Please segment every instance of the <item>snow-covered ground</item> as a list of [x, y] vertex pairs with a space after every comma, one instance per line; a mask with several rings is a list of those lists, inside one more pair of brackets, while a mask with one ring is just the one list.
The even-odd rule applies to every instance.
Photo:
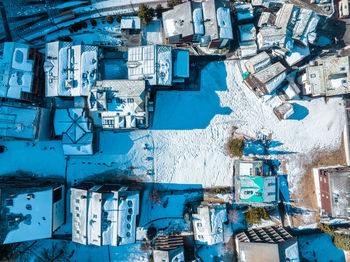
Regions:
[[[323, 98], [299, 101], [293, 101], [296, 113], [289, 120], [279, 121], [270, 107], [257, 98], [243, 83], [240, 71], [235, 61], [213, 62], [202, 70], [201, 91], [162, 91], [157, 93], [153, 127], [148, 130], [141, 130], [121, 133], [101, 132], [100, 150], [96, 155], [87, 157], [71, 157], [68, 163], [68, 181], [108, 171], [118, 174], [120, 170], [127, 170], [128, 174], [138, 176], [144, 180], [165, 183], [195, 184], [205, 187], [232, 185], [233, 159], [227, 154], [225, 145], [229, 138], [233, 126], [238, 128], [237, 132], [253, 137], [262, 132], [271, 133], [274, 147], [269, 154], [287, 160], [287, 172], [292, 188], [303, 172], [300, 165], [300, 158], [315, 150], [336, 150], [341, 144], [342, 132], [345, 122], [343, 102], [341, 98], [330, 98], [327, 104]], [[65, 162], [59, 142], [43, 142], [34, 147], [27, 146], [27, 142], [19, 141], [3, 142], [9, 149], [0, 156], [1, 173], [13, 172], [19, 169], [41, 174], [64, 174]], [[49, 150], [53, 143], [55, 149]]]

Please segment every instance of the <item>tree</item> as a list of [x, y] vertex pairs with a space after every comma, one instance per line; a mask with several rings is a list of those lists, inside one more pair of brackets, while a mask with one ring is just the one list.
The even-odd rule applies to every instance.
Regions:
[[182, 0], [168, 0], [167, 4], [168, 8], [173, 8], [173, 7], [182, 3]]
[[96, 26], [97, 25], [97, 21], [94, 19], [90, 19], [90, 22], [92, 26]]
[[244, 214], [245, 218], [246, 221], [248, 225], [254, 224], [258, 224], [260, 223], [262, 219], [267, 220], [269, 219], [269, 217], [265, 209], [266, 208], [258, 207], [256, 208], [251, 208]]
[[116, 20], [119, 24], [121, 21], [122, 17], [119, 13], [117, 16], [116, 14]]
[[350, 251], [350, 237], [348, 236], [337, 233], [335, 233], [334, 236], [333, 242], [335, 246], [339, 249], [347, 251]]
[[144, 4], [140, 4], [139, 7], [138, 17], [139, 17], [144, 25], [148, 25], [153, 19], [153, 14], [154, 10], [153, 9], [148, 7], [148, 6]]
[[114, 20], [113, 17], [109, 15], [109, 16], [106, 17], [106, 19], [107, 23], [112, 24]]
[[157, 19], [161, 19], [162, 17], [163, 8], [161, 4], [159, 4], [157, 5], [155, 11], [156, 9], [156, 13]]
[[227, 144], [227, 147], [228, 151], [232, 157], [241, 157], [243, 156], [244, 140], [243, 138], [230, 138]]
[[157, 232], [157, 229], [155, 227], [151, 226], [147, 229], [147, 231], [146, 236], [148, 240], [151, 240], [149, 241], [154, 240], [152, 239], [156, 236]]

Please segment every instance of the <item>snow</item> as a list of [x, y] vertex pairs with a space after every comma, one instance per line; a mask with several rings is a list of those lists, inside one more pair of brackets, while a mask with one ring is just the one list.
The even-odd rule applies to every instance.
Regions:
[[162, 29], [162, 25], [161, 20], [153, 20], [149, 25], [142, 28], [142, 41], [144, 45], [161, 44], [163, 44]]
[[217, 21], [219, 28], [219, 35], [220, 39], [233, 39], [233, 35], [231, 21], [230, 13], [230, 9], [221, 7], [220, 6], [217, 10]]
[[204, 35], [204, 31], [203, 16], [202, 8], [195, 8], [193, 11], [193, 18], [194, 30], [195, 34], [200, 35]]
[[[12, 214], [16, 215], [21, 214], [25, 217], [26, 215], [30, 216], [29, 223], [26, 223], [26, 219], [18, 224], [18, 228], [12, 230], [8, 232], [4, 241], [4, 244], [32, 240], [47, 238], [50, 238], [52, 233], [52, 216], [53, 212], [52, 205], [52, 188], [47, 190], [38, 192], [34, 192], [34, 198], [27, 200], [27, 194], [20, 194], [13, 198], [13, 206], [7, 206], [8, 210], [9, 208], [8, 214]], [[31, 205], [31, 209], [27, 209], [27, 205]]]
[[341, 262], [345, 261], [344, 255], [343, 251], [336, 248], [332, 242], [332, 238], [327, 234], [318, 234], [302, 236], [298, 236], [299, 243], [299, 247], [300, 255], [301, 260], [323, 262], [327, 262], [332, 261], [337, 262]]

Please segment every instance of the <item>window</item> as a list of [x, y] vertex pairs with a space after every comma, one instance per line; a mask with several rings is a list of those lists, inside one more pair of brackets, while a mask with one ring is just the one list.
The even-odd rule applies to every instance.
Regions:
[[58, 187], [60, 188], [56, 188], [53, 192], [53, 203], [55, 203], [60, 200], [62, 199], [62, 187]]
[[132, 98], [128, 98], [127, 101], [129, 103], [133, 103], [134, 101], [134, 99]]
[[75, 199], [75, 203], [79, 204], [80, 202], [80, 200], [79, 199]]
[[327, 179], [325, 177], [324, 179], [324, 183], [327, 183]]
[[322, 182], [322, 177], [320, 177], [320, 182]]
[[197, 227], [202, 227], [202, 223], [198, 222], [197, 225]]
[[311, 74], [310, 77], [312, 78], [316, 78], [316, 74]]
[[96, 213], [95, 215], [94, 213], [93, 218], [95, 218], [96, 220], [97, 216]]
[[200, 240], [204, 240], [204, 237], [202, 235], [198, 235], [198, 237]]
[[76, 213], [76, 217], [78, 217], [79, 219], [80, 215], [79, 213], [78, 213]]

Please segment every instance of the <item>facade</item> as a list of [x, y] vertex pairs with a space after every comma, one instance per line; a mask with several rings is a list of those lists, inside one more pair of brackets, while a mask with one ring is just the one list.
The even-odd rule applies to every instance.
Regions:
[[350, 167], [330, 167], [320, 168], [314, 169], [314, 180], [315, 184], [317, 201], [319, 208], [321, 220], [325, 220], [333, 218], [344, 219], [350, 219], [350, 198], [349, 200], [350, 192]]
[[292, 237], [282, 226], [273, 226], [272, 227], [268, 227], [249, 229], [237, 235], [235, 239], [239, 261], [244, 262], [269, 262], [292, 261], [299, 262], [299, 251], [297, 238]]
[[203, 17], [202, 4], [199, 2], [194, 2], [190, 1], [177, 5], [172, 9], [162, 13], [162, 18], [165, 38], [166, 38], [169, 44], [175, 44], [189, 42], [199, 42], [200, 37], [204, 35], [204, 30]]
[[214, 204], [210, 205], [204, 202], [197, 208], [197, 213], [192, 214], [192, 221], [193, 225], [195, 242], [198, 244], [209, 245], [214, 245], [223, 242], [224, 234], [223, 230], [224, 224], [227, 220], [227, 212], [225, 204]]
[[4, 104], [0, 104], [0, 137], [34, 141], [39, 140], [47, 140], [51, 137], [52, 115], [51, 111], [49, 109], [17, 103], [16, 105], [2, 103]]
[[71, 189], [71, 204], [70, 208], [72, 215], [72, 241], [78, 243], [85, 245], [91, 245], [102, 246], [106, 245], [115, 246], [130, 244], [135, 243], [136, 231], [136, 221], [139, 214], [140, 202], [139, 191], [129, 191], [126, 187], [122, 187], [117, 185], [110, 185], [96, 186], [89, 184], [82, 184]]
[[98, 47], [87, 45], [73, 45], [68, 42], [63, 42], [57, 41], [46, 44], [46, 55], [44, 67], [46, 82], [45, 93], [47, 97], [61, 96], [65, 97], [84, 96], [88, 96], [90, 90], [97, 78], [98, 58]]
[[278, 177], [270, 175], [269, 168], [261, 161], [251, 161], [237, 160], [235, 163], [235, 193], [236, 203], [242, 204], [257, 205], [257, 206], [264, 205], [273, 205], [279, 202], [279, 198]]
[[205, 29], [205, 34], [201, 42], [201, 45], [205, 45], [209, 48], [216, 48], [223, 47], [227, 45], [229, 41], [233, 39], [232, 25], [229, 4], [229, 2], [224, 0], [206, 0], [202, 2], [204, 27]]
[[22, 100], [31, 100], [32, 95], [37, 96], [42, 96], [44, 93], [44, 74], [43, 67], [44, 55], [39, 52], [35, 49], [29, 47], [29, 45], [11, 42], [5, 42], [4, 45], [3, 54], [0, 60], [1, 69], [0, 70], [0, 82], [0, 97]]
[[280, 62], [276, 62], [278, 63], [271, 64], [259, 71], [255, 73], [250, 75], [245, 79], [245, 83], [253, 90], [259, 90], [263, 95], [272, 93], [274, 91], [282, 84], [286, 77], [286, 69]]
[[148, 128], [148, 110], [147, 108], [149, 95], [146, 90], [145, 81], [143, 80], [102, 80], [100, 81], [96, 81], [96, 83], [89, 95], [88, 100], [89, 114], [92, 118], [95, 126], [99, 126], [106, 130], [111, 129], [125, 129]]
[[189, 52], [185, 50], [174, 49], [170, 46], [164, 45], [150, 45], [146, 46], [132, 47], [128, 49], [128, 60], [127, 64], [128, 70], [128, 80], [146, 80], [146, 83], [151, 86], [172, 86], [174, 82], [177, 82], [182, 79], [189, 77]]
[[64, 186], [57, 179], [37, 178], [20, 176], [12, 177], [1, 176], [0, 182], [0, 206], [1, 210], [0, 215], [0, 243], [5, 244], [42, 239], [47, 238], [51, 238], [53, 234], [65, 221], [65, 193]]
[[86, 115], [85, 109], [79, 108], [71, 108], [67, 109], [56, 109], [54, 119], [54, 128], [56, 136], [62, 136], [62, 141], [63, 151], [65, 155], [91, 155], [94, 153], [93, 146], [93, 134], [91, 130], [91, 124]]
[[350, 92], [350, 78], [349, 57], [347, 56], [341, 57], [331, 56], [329, 57], [323, 58], [312, 62], [307, 66], [306, 71], [302, 76], [303, 93], [314, 97], [319, 96], [333, 96], [337, 95], [346, 94]]

